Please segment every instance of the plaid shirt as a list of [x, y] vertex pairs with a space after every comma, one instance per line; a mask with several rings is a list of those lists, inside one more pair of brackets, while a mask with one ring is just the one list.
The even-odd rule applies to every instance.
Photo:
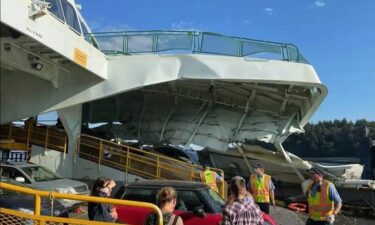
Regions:
[[253, 202], [249, 201], [245, 199], [239, 199], [228, 205], [223, 209], [222, 225], [262, 225], [263, 221], [262, 214], [258, 206]]

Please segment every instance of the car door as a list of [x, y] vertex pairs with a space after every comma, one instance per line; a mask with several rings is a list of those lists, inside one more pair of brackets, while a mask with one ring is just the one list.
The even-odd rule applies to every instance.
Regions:
[[22, 177], [24, 178], [26, 183], [30, 183], [29, 179], [21, 172], [18, 169], [10, 167], [1, 167], [1, 177], [6, 178], [7, 178], [15, 180], [17, 176], [18, 177]]
[[[211, 208], [207, 204], [205, 200], [193, 190], [177, 190], [177, 202], [176, 207], [174, 213], [182, 218], [184, 222], [184, 225], [199, 225], [203, 224], [208, 225], [218, 225], [221, 220], [221, 214], [213, 213]], [[116, 194], [115, 198], [120, 198], [124, 200], [141, 201], [156, 204], [156, 195], [158, 190], [157, 188], [141, 187], [126, 187], [121, 190]], [[137, 224], [142, 225], [151, 211], [152, 210], [138, 207], [124, 206], [116, 206], [116, 210], [118, 215], [118, 221], [121, 222], [131, 224]], [[193, 212], [196, 207], [202, 207], [205, 213], [205, 218], [200, 217]]]
[[[196, 191], [192, 190], [177, 190], [177, 202], [175, 210], [175, 214], [180, 216], [183, 220], [185, 225], [198, 225], [202, 224], [209, 225], [218, 225], [221, 220], [221, 214], [216, 213], [212, 212], [212, 210], [206, 202], [201, 197]], [[205, 213], [204, 217], [199, 216], [195, 211], [196, 207], [202, 208]]]
[[3, 178], [9, 178], [14, 179], [12, 178], [13, 176], [13, 170], [15, 169], [8, 167], [1, 167], [0, 170], [0, 176]]
[[[116, 210], [118, 215], [118, 221], [124, 223], [131, 224], [140, 225], [144, 224], [145, 220], [152, 210], [144, 208], [128, 206], [116, 206]], [[120, 198], [124, 200], [140, 201], [145, 202], [156, 204], [156, 196], [157, 188], [129, 187], [128, 188], [124, 188], [122, 194], [116, 194], [115, 198]]]
[[31, 182], [29, 178], [19, 170], [18, 169], [14, 169], [13, 172], [12, 179], [16, 180], [17, 176], [18, 177], [24, 178], [25, 182], [25, 184], [31, 184]]

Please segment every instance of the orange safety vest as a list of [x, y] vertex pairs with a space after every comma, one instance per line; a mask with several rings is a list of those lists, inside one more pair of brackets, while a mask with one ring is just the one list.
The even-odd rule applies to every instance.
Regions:
[[264, 174], [263, 175], [261, 180], [258, 179], [256, 174], [252, 174], [250, 177], [250, 183], [252, 191], [252, 192], [255, 202], [262, 203], [270, 203], [270, 188], [271, 176]]
[[320, 192], [317, 192], [315, 196], [313, 198], [311, 190], [313, 184], [312, 183], [309, 187], [308, 196], [309, 214], [309, 218], [316, 221], [327, 221], [327, 218], [334, 213], [334, 203], [329, 197], [329, 186], [332, 184], [328, 181], [323, 181]]
[[218, 189], [216, 183], [216, 172], [208, 170], [204, 170], [206, 171], [202, 171], [200, 174], [201, 181], [206, 184], [213, 190], [217, 192], [218, 192]]

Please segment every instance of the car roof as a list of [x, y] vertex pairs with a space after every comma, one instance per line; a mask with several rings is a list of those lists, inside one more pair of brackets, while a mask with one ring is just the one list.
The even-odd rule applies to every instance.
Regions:
[[37, 165], [32, 163], [24, 162], [15, 162], [9, 161], [7, 162], [3, 163], [5, 162], [0, 163], [0, 166], [17, 167], [34, 167], [39, 165]]
[[191, 190], [192, 189], [197, 190], [206, 189], [210, 188], [205, 184], [200, 182], [187, 181], [175, 180], [143, 180], [141, 181], [137, 181], [126, 183], [125, 182], [123, 186], [128, 187], [145, 187], [160, 188], [169, 186], [173, 187], [177, 189], [187, 189]]

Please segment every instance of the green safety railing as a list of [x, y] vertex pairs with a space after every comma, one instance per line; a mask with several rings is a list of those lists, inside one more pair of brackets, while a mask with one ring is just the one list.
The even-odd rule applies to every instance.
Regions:
[[152, 54], [156, 53], [161, 54], [212, 54], [242, 57], [247, 57], [288, 61], [308, 64], [307, 60], [301, 55], [297, 47], [292, 44], [274, 42], [227, 36], [214, 33], [190, 31], [128, 31], [126, 32], [106, 32], [86, 34], [86, 40], [93, 44], [97, 45], [101, 51], [108, 55], [123, 55], [146, 54]]

